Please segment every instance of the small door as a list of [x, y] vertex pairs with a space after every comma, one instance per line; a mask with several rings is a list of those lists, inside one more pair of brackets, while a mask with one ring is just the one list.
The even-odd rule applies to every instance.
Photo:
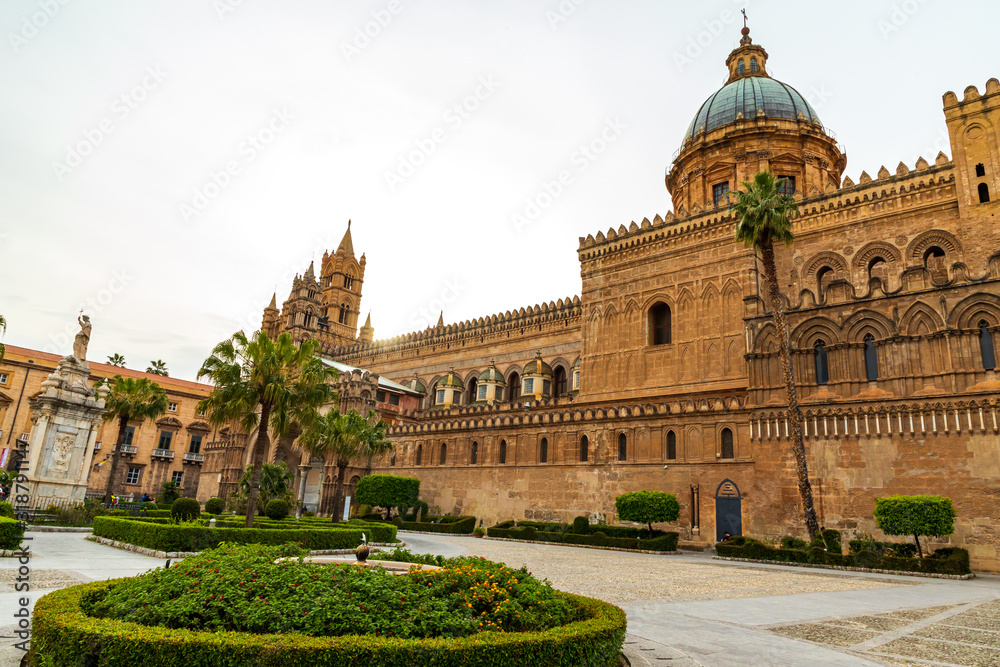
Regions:
[[721, 483], [717, 490], [716, 497], [716, 540], [721, 541], [725, 532], [729, 532], [730, 536], [742, 535], [742, 498], [738, 488], [732, 481], [727, 479]]

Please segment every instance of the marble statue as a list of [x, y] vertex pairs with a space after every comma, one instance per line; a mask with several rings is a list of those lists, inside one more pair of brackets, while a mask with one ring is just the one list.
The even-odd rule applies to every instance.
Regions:
[[86, 355], [91, 333], [92, 326], [88, 315], [83, 315], [77, 319], [82, 329], [76, 335], [73, 346], [73, 355], [81, 362], [86, 360]]

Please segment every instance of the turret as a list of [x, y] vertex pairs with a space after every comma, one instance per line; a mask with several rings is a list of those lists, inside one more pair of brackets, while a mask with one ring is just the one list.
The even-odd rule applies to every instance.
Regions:
[[369, 311], [365, 324], [361, 327], [358, 339], [361, 343], [371, 343], [374, 339], [374, 330], [371, 324], [370, 312]]

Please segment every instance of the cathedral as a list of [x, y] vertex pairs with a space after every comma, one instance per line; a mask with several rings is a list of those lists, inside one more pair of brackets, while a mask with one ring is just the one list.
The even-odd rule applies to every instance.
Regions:
[[[487, 526], [506, 519], [570, 520], [579, 515], [612, 521], [616, 495], [642, 489], [674, 492], [682, 505], [676, 528], [687, 544], [709, 544], [726, 532], [762, 537], [801, 536], [804, 532], [776, 337], [755, 254], [735, 242], [729, 194], [760, 171], [771, 170], [797, 202], [793, 244], [775, 248], [817, 511], [822, 527], [878, 534], [873, 517], [875, 499], [894, 494], [938, 494], [952, 497], [959, 517], [949, 543], [969, 550], [974, 570], [1000, 572], [1000, 383], [994, 370], [1000, 327], [1000, 203], [1000, 81], [942, 97], [952, 156], [939, 153], [853, 180], [844, 177], [847, 152], [796, 89], [769, 76], [768, 53], [743, 29], [740, 45], [727, 56], [728, 82], [697, 107], [664, 179], [674, 210], [580, 238], [581, 292], [576, 296], [377, 341], [369, 319], [358, 329], [366, 257], [356, 258], [349, 227], [338, 249], [297, 278], [280, 310], [274, 298], [262, 317], [265, 332], [321, 341], [324, 358], [340, 370], [340, 407], [376, 408], [389, 424], [395, 453], [351, 469], [351, 486], [368, 471], [420, 478], [422, 498], [436, 511], [478, 516]], [[300, 453], [293, 433], [274, 443], [270, 459], [287, 461], [307, 504], [332, 515], [334, 466]], [[248, 458], [245, 437], [233, 433], [208, 446], [199, 497], [219, 493]]]

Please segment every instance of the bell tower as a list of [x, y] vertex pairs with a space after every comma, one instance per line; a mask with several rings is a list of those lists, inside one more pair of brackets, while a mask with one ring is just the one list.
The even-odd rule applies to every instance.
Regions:
[[347, 229], [335, 253], [324, 253], [321, 269], [322, 300], [325, 322], [323, 322], [330, 336], [323, 336], [324, 341], [328, 340], [335, 345], [350, 345], [357, 341], [360, 308], [366, 261], [364, 253], [359, 260], [355, 256], [351, 231], [351, 223], [349, 220]]
[[957, 195], [961, 217], [984, 215], [988, 211], [993, 214], [996, 210], [996, 202], [1000, 200], [1000, 130], [1000, 80], [993, 78], [986, 83], [985, 94], [980, 94], [976, 86], [968, 86], [963, 93], [963, 98], [960, 102], [954, 92], [947, 92], [943, 97], [944, 112], [949, 133], [957, 184]]

